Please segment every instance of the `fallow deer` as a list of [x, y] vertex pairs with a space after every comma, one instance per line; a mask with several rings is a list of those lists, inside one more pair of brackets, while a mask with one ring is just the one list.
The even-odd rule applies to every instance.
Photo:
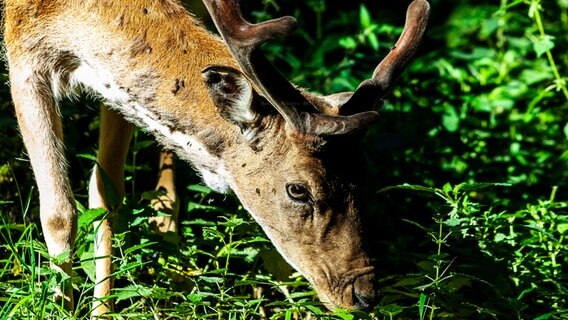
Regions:
[[[102, 108], [99, 151], [90, 184], [89, 206], [114, 210], [121, 203], [109, 203], [105, 197], [102, 173], [111, 179], [120, 195], [124, 195], [123, 176], [124, 162], [131, 136], [132, 123], [154, 135], [159, 142], [192, 164], [208, 186], [220, 192], [233, 191], [288, 262], [308, 279], [328, 307], [365, 308], [372, 304], [377, 294], [374, 272], [363, 238], [360, 195], [365, 165], [359, 141], [363, 130], [377, 120], [378, 114], [370, 109], [389, 92], [393, 83], [414, 55], [425, 31], [429, 10], [427, 0], [414, 0], [409, 7], [404, 31], [396, 44], [375, 70], [372, 78], [362, 82], [355, 92], [320, 96], [298, 89], [277, 72], [259, 50], [260, 45], [268, 40], [289, 35], [297, 25], [292, 17], [284, 17], [252, 25], [243, 18], [238, 0], [203, 0], [222, 38], [209, 33], [177, 0], [5, 0], [5, 43], [11, 90], [17, 118], [39, 189], [41, 223], [50, 256], [72, 251], [76, 231], [77, 213], [68, 178], [63, 143], [63, 126], [57, 101], [75, 93], [78, 86], [102, 99], [107, 107]], [[111, 291], [111, 220], [104, 220], [97, 225], [96, 246], [96, 284], [93, 317], [112, 310], [112, 301], [105, 299]], [[66, 283], [59, 291], [68, 308], [73, 308], [71, 285]], [[52, 267], [71, 273], [71, 260]]]

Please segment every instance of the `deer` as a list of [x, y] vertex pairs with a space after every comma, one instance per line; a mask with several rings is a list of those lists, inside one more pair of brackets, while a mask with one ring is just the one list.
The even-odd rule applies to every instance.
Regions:
[[[233, 192], [288, 263], [305, 277], [328, 308], [365, 309], [372, 306], [378, 295], [377, 279], [364, 232], [364, 216], [361, 192], [364, 182], [366, 164], [361, 143], [362, 134], [378, 119], [377, 107], [415, 55], [425, 33], [430, 7], [426, 0], [415, 0], [409, 5], [403, 32], [388, 54], [378, 64], [372, 75], [353, 91], [323, 95], [311, 93], [292, 84], [271, 64], [260, 48], [264, 42], [290, 35], [296, 28], [296, 19], [287, 16], [252, 24], [243, 17], [241, 0], [203, 0], [220, 36], [208, 30], [177, 0], [152, 1], [136, 0], [5, 0], [4, 38], [11, 93], [19, 127], [38, 186], [41, 225], [50, 257], [73, 251], [77, 225], [77, 213], [67, 171], [63, 139], [63, 121], [59, 114], [59, 101], [82, 92], [92, 94], [102, 101], [98, 155], [89, 184], [89, 207], [115, 212], [120, 205], [106, 198], [104, 176], [110, 179], [120, 196], [124, 196], [124, 164], [134, 125], [152, 134], [160, 144], [191, 164], [206, 185], [221, 193]], [[113, 215], [95, 223], [96, 284], [91, 312], [93, 317], [102, 317], [114, 309], [111, 294]], [[56, 295], [70, 311], [75, 307], [70, 279], [57, 288]], [[71, 253], [65, 262], [53, 262], [51, 267], [71, 275], [72, 259]]]

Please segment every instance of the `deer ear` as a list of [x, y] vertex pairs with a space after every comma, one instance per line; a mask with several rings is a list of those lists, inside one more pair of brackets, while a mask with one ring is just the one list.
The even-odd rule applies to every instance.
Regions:
[[208, 65], [202, 72], [203, 79], [208, 90], [209, 96], [221, 116], [229, 122], [238, 125], [243, 130], [253, 126], [260, 118], [259, 112], [256, 111], [253, 102], [258, 95], [256, 94], [248, 80], [240, 71], [232, 67], [217, 65]]

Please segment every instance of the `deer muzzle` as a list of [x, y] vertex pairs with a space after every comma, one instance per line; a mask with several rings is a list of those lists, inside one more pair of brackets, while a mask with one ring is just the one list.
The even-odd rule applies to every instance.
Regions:
[[373, 272], [358, 276], [353, 283], [352, 293], [353, 297], [352, 299], [354, 303], [354, 308], [361, 310], [367, 310], [373, 307], [376, 303], [378, 294], [376, 277]]
[[360, 310], [368, 310], [374, 306], [378, 295], [377, 283], [373, 267], [363, 267], [365, 268], [354, 269], [346, 272], [342, 275], [336, 278], [335, 281], [329, 281], [334, 278], [328, 274], [324, 275], [326, 279], [325, 283], [315, 281], [314, 286], [321, 299], [329, 309], [343, 308], [349, 310], [357, 309]]

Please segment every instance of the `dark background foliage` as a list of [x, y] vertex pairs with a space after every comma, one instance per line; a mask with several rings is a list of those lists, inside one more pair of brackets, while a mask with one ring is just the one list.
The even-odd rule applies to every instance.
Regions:
[[[344, 319], [362, 318], [409, 319], [423, 318], [480, 319], [551, 319], [568, 317], [566, 235], [568, 228], [567, 206], [568, 122], [568, 92], [566, 88], [568, 4], [565, 0], [489, 1], [431, 0], [432, 12], [427, 37], [418, 55], [384, 103], [381, 120], [368, 133], [364, 141], [369, 163], [369, 181], [367, 189], [369, 241], [375, 253], [382, 290], [380, 304], [370, 313], [326, 315]], [[124, 263], [143, 262], [132, 274], [120, 275], [118, 282], [127, 288], [134, 280], [160, 293], [143, 299], [155, 301], [154, 310], [143, 303], [136, 313], [145, 314], [160, 308], [188, 316], [220, 314], [224, 317], [257, 317], [264, 309], [268, 316], [305, 318], [307, 313], [323, 318], [323, 311], [302, 279], [277, 262], [273, 250], [234, 199], [212, 193], [201, 187], [189, 166], [178, 162], [178, 185], [181, 192], [183, 226], [175, 246], [149, 231], [142, 219], [150, 214], [144, 192], [153, 189], [158, 147], [154, 145], [151, 138], [140, 132], [136, 135], [129, 161], [128, 195], [123, 224], [140, 233], [133, 238], [157, 242], [124, 258]], [[251, 12], [251, 21], [284, 15], [296, 16], [300, 28], [294, 36], [265, 45], [264, 50], [292, 83], [324, 93], [353, 90], [368, 76], [400, 35], [408, 1], [281, 1], [267, 0], [246, 2], [244, 12]], [[7, 85], [0, 88], [0, 209], [4, 225], [2, 239], [21, 236], [23, 228], [37, 222], [37, 196], [31, 171], [16, 126]], [[67, 149], [77, 201], [86, 204], [86, 185], [97, 141], [97, 101], [81, 100], [63, 107]], [[0, 249], [5, 263], [1, 277], [18, 283], [24, 276], [14, 272], [13, 249], [5, 244]], [[204, 15], [201, 3], [188, 5], [199, 17]], [[264, 288], [262, 299], [251, 295], [249, 288]], [[125, 246], [141, 245], [125, 234]], [[132, 313], [126, 305], [135, 294], [117, 305]], [[88, 234], [78, 252], [88, 251]], [[88, 266], [77, 276], [87, 278]], [[0, 294], [1, 301], [9, 301], [8, 296]], [[224, 295], [218, 293], [220, 287], [228, 290]], [[156, 259], [156, 250], [165, 252]]]

